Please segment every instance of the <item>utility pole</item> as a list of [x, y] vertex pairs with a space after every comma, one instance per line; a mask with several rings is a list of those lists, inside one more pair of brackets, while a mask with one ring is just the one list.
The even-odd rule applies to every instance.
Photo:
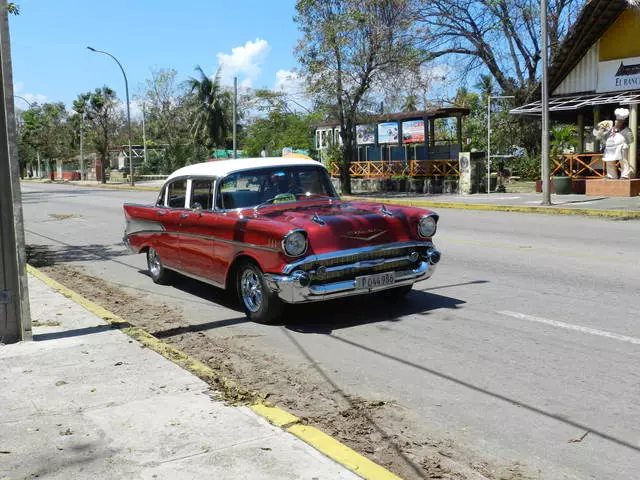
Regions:
[[548, 88], [548, 73], [547, 22], [547, 0], [541, 0], [541, 11], [540, 15], [541, 29], [541, 47], [542, 77], [541, 81], [542, 85], [542, 103], [541, 107], [542, 121], [541, 156], [541, 167], [542, 189], [543, 196], [542, 205], [546, 206], [551, 205], [549, 170], [549, 111]]
[[13, 104], [13, 84], [9, 34], [7, 0], [0, 0], [0, 167], [0, 342], [7, 343], [31, 339], [31, 326], [25, 252], [21, 196], [19, 178], [19, 165], [17, 152], [15, 115]]
[[237, 77], [234, 77], [234, 89], [233, 112], [233, 158], [236, 159], [237, 157], [237, 140], [236, 136], [237, 132], [236, 133], [237, 125]]
[[146, 137], [145, 116], [146, 112], [145, 111], [145, 103], [143, 100], [142, 105], [142, 118], [143, 140], [143, 161], [146, 166], [147, 163], [147, 154]]
[[81, 119], [80, 142], [80, 170], [81, 176], [80, 180], [85, 180], [84, 175], [84, 108], [81, 114]]

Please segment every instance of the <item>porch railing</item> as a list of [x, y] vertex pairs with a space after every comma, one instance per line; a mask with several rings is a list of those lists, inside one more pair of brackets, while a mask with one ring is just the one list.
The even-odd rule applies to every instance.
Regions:
[[602, 154], [598, 153], [583, 153], [581, 154], [565, 154], [552, 159], [554, 164], [551, 170], [551, 176], [586, 177], [601, 178], [606, 176], [604, 162], [602, 162]]
[[[458, 159], [448, 159], [444, 160], [413, 160], [405, 162], [403, 161], [367, 161], [351, 162], [349, 168], [350, 176], [354, 178], [388, 178], [394, 176], [421, 177], [433, 177], [456, 176], [460, 176]], [[333, 162], [330, 166], [330, 173], [334, 176], [339, 176], [339, 167], [337, 163]]]

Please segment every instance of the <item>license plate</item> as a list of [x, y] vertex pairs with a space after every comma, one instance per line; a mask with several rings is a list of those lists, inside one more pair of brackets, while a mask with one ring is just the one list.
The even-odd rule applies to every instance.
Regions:
[[395, 272], [387, 272], [385, 273], [356, 277], [356, 289], [363, 289], [365, 290], [374, 289], [390, 285], [395, 283]]

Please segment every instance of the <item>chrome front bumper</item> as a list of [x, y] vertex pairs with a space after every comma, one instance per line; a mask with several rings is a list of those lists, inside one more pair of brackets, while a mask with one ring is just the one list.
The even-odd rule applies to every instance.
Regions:
[[370, 289], [356, 289], [356, 279], [343, 280], [314, 286], [307, 275], [300, 271], [296, 271], [289, 275], [265, 274], [265, 280], [270, 290], [278, 295], [280, 299], [287, 303], [304, 303], [365, 294], [413, 284], [413, 283], [430, 278], [436, 269], [436, 264], [440, 258], [440, 253], [432, 249], [433, 256], [429, 256], [418, 263], [414, 269], [395, 271], [395, 283]]

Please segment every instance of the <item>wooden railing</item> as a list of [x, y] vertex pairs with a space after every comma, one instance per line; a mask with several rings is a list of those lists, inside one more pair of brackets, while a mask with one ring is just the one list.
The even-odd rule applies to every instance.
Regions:
[[[431, 177], [460, 176], [458, 159], [447, 159], [445, 160], [412, 160], [407, 162], [401, 161], [368, 161], [352, 162], [349, 167], [350, 176], [354, 178], [388, 178], [394, 176], [421, 177]], [[330, 172], [334, 177], [339, 175], [339, 165], [335, 162], [330, 165]]]
[[602, 161], [602, 154], [596, 153], [583, 153], [581, 154], [565, 154], [552, 159], [553, 163], [551, 171], [551, 176], [587, 177], [601, 178], [605, 176], [605, 167]]

